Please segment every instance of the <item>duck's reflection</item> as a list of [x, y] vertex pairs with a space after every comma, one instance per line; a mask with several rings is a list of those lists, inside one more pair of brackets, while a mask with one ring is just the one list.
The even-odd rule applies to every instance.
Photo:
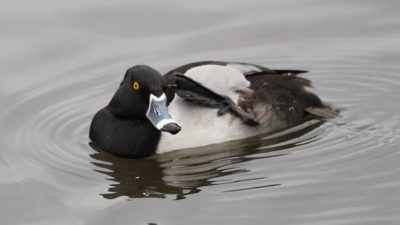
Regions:
[[[254, 138], [210, 146], [201, 148], [189, 149], [158, 155], [143, 159], [128, 159], [118, 157], [97, 148], [91, 143], [91, 147], [97, 151], [90, 156], [95, 159], [92, 163], [98, 167], [96, 171], [108, 175], [110, 180], [114, 182], [107, 191], [109, 192], [101, 195], [106, 198], [111, 199], [126, 196], [132, 198], [138, 198], [153, 197], [164, 198], [168, 196], [175, 196], [176, 199], [183, 199], [187, 195], [200, 192], [202, 187], [216, 184], [214, 178], [221, 177], [237, 173], [242, 173], [248, 171], [237, 167], [226, 167], [237, 163], [256, 159], [270, 157], [275, 157], [290, 153], [281, 150], [290, 148], [300, 141], [290, 141], [307, 133], [323, 123], [318, 120], [311, 120], [288, 131], [290, 132], [285, 131], [279, 135], [268, 136], [265, 138]], [[252, 157], [250, 156], [259, 153], [266, 153], [259, 157]], [[272, 187], [280, 184], [271, 184]], [[226, 183], [232, 182], [227, 179]]]

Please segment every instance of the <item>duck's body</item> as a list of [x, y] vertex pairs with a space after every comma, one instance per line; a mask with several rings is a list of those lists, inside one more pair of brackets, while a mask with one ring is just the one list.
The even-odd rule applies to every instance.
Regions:
[[[297, 74], [305, 71], [272, 70], [252, 64], [217, 62], [209, 61], [184, 65], [169, 72], [160, 79], [159, 90], [164, 90], [155, 95], [161, 96], [164, 92], [169, 104], [168, 112], [175, 119], [176, 123], [169, 118], [162, 125], [176, 127], [175, 123], [180, 124], [182, 130], [176, 135], [161, 132], [155, 128], [156, 124], [148, 120], [144, 114], [130, 112], [127, 109], [124, 115], [116, 115], [114, 106], [119, 92], [123, 92], [127, 95], [138, 94], [133, 91], [122, 91], [122, 83], [120, 88], [110, 105], [98, 112], [94, 118], [91, 127], [90, 136], [92, 140], [105, 150], [120, 155], [131, 157], [139, 157], [178, 149], [194, 147], [240, 139], [265, 133], [269, 133], [289, 127], [302, 122], [307, 114], [313, 114], [323, 117], [331, 117], [337, 115], [334, 111], [324, 105], [316, 95], [306, 91], [304, 87], [311, 86], [308, 80], [298, 77]], [[141, 104], [148, 104], [144, 107], [150, 108], [148, 101], [142, 101]], [[164, 129], [169, 132], [176, 133], [176, 129]], [[139, 73], [146, 74], [140, 68]], [[130, 114], [137, 114], [132, 119]], [[147, 79], [145, 74], [141, 79]], [[131, 79], [127, 82], [137, 82]], [[157, 73], [150, 76], [157, 77]], [[131, 104], [128, 100], [125, 104]], [[124, 104], [116, 104], [120, 107]]]
[[[177, 149], [194, 147], [240, 139], [258, 134], [258, 126], [249, 126], [243, 123], [241, 119], [229, 113], [221, 116], [217, 115], [218, 108], [214, 108], [206, 107], [189, 102], [177, 95], [169, 106], [168, 111], [182, 128], [182, 129], [177, 135], [163, 134], [157, 151], [160, 153]], [[221, 95], [229, 96], [236, 104], [239, 99], [240, 94], [236, 92], [233, 88], [239, 88], [243, 89], [249, 87], [250, 81], [246, 80], [242, 73], [235, 69], [219, 65], [205, 65], [192, 68], [185, 72], [184, 75], [202, 84], [211, 90]]]

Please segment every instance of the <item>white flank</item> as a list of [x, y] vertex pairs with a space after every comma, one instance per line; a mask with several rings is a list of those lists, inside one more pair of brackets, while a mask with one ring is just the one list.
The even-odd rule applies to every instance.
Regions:
[[[178, 134], [174, 135], [164, 132], [163, 131], [162, 136], [157, 153], [167, 152], [172, 150], [202, 146], [250, 137], [258, 134], [258, 129], [246, 125], [239, 119], [229, 113], [222, 116], [217, 115], [217, 109], [194, 105], [184, 100], [176, 95], [175, 98], [168, 108], [169, 113], [174, 120], [183, 128]], [[219, 94], [228, 96], [237, 103], [239, 95], [232, 89], [239, 87], [246, 88], [251, 84], [245, 78], [243, 74], [237, 69], [229, 67], [214, 65], [205, 65], [188, 70], [185, 75], [195, 80], [210, 89]]]

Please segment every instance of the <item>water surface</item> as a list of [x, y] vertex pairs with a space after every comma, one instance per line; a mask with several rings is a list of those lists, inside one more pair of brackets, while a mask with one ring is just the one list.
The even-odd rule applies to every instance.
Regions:
[[[47, 0], [19, 2], [4, 0], [0, 12], [1, 49], [0, 54], [0, 187], [0, 224], [265, 224], [399, 224], [400, 192], [400, 105], [400, 25], [399, 2], [394, 0], [372, 1], [272, 0], [191, 2], [174, 0], [167, 3], [160, 1], [76, 1], [56, 2]], [[88, 131], [92, 115], [109, 101], [128, 67], [137, 64], [148, 64], [163, 72], [186, 63], [207, 59], [251, 62], [273, 68], [310, 70], [304, 76], [312, 80], [320, 97], [340, 110], [342, 116], [328, 121], [310, 120], [298, 126], [271, 136], [232, 142], [196, 149], [173, 152], [138, 160], [119, 158], [89, 146]]]

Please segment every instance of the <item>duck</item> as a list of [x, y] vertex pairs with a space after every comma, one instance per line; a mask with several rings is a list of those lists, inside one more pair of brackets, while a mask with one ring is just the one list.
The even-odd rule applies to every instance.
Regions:
[[237, 62], [211, 61], [192, 62], [176, 68], [163, 75], [152, 67], [145, 65], [136, 65], [127, 70], [119, 86], [108, 105], [98, 111], [93, 117], [89, 131], [89, 137], [94, 144], [101, 149], [118, 156], [132, 158], [140, 158], [175, 150], [204, 146], [268, 134], [283, 130], [302, 123], [309, 115], [324, 119], [328, 119], [338, 116], [338, 112], [324, 102], [314, 93], [309, 89], [313, 87], [310, 81], [300, 75], [309, 71], [270, 69], [256, 64]]

